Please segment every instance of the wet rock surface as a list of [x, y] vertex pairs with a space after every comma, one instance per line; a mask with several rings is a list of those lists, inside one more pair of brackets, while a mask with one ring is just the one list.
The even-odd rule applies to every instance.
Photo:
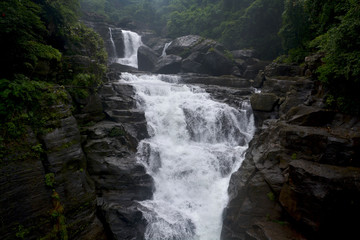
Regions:
[[148, 137], [146, 123], [144, 113], [136, 109], [136, 102], [134, 98], [134, 89], [129, 85], [121, 83], [116, 80], [105, 84], [100, 91], [99, 95], [103, 103], [106, 119], [84, 129], [83, 133], [86, 137], [84, 144], [84, 150], [86, 154], [88, 171], [95, 184], [97, 199], [97, 204], [101, 219], [104, 224], [110, 239], [143, 239], [143, 236], [146, 223], [142, 216], [142, 212], [138, 208], [138, 201], [151, 198], [154, 186], [151, 176], [146, 173], [144, 167], [136, 161], [136, 150], [138, 142], [142, 139]]
[[[268, 94], [278, 96], [279, 100], [268, 113], [265, 109], [254, 109], [256, 123], [258, 130], [251, 142], [244, 161], [240, 169], [232, 175], [229, 188], [230, 201], [224, 213], [224, 222], [221, 239], [326, 239], [343, 238], [350, 239], [356, 232], [355, 220], [360, 213], [360, 187], [359, 183], [360, 169], [358, 164], [359, 150], [360, 123], [359, 118], [343, 115], [323, 108], [322, 99], [311, 79], [294, 74], [298, 69], [291, 66], [287, 67], [281, 66], [279, 70], [271, 66], [271, 72], [265, 70], [265, 77], [260, 94]], [[282, 76], [276, 74], [288, 74], [291, 76]]]

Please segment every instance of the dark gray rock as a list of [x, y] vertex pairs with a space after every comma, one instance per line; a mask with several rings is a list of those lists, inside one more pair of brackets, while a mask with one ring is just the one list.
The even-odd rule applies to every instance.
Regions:
[[142, 42], [148, 46], [154, 51], [155, 51], [158, 56], [161, 56], [164, 48], [165, 44], [170, 43], [172, 40], [168, 38], [160, 38], [155, 36], [153, 37], [146, 37], [142, 36]]
[[258, 75], [259, 71], [264, 70], [264, 68], [270, 63], [266, 61], [262, 61], [255, 59], [248, 59], [247, 61], [246, 59], [245, 66], [246, 66], [242, 77], [246, 78], [247, 79], [253, 79]]
[[164, 74], [175, 74], [180, 72], [181, 70], [181, 64], [182, 58], [178, 56], [174, 55], [168, 55], [161, 57], [156, 64], [154, 72]]
[[[360, 166], [355, 159], [359, 159], [359, 137], [360, 123], [359, 118], [339, 114], [319, 108], [318, 101], [314, 84], [310, 80], [300, 77], [282, 76], [275, 79], [266, 77], [262, 89], [262, 93], [280, 97], [278, 104], [281, 108], [275, 108], [270, 112], [266, 112], [267, 116], [258, 111], [254, 110], [255, 118], [260, 124], [257, 132], [251, 142], [242, 165], [239, 170], [232, 175], [229, 187], [230, 200], [224, 214], [224, 223], [220, 239], [329, 239], [350, 238], [357, 230], [355, 222], [360, 210], [359, 206], [360, 196], [359, 192]], [[277, 119], [265, 119], [272, 116]], [[338, 219], [344, 219], [340, 224]]]
[[265, 67], [265, 75], [269, 77], [282, 76], [287, 76], [291, 77], [298, 76], [302, 76], [303, 70], [300, 66], [294, 65], [282, 64], [276, 63], [272, 63]]
[[186, 36], [180, 37], [172, 41], [167, 50], [167, 54], [180, 55], [178, 56], [186, 57], [191, 54], [191, 51], [189, 50], [193, 49], [193, 48], [204, 40], [205, 39], [201, 37], [196, 35], [190, 35]]
[[235, 66], [232, 60], [231, 60], [218, 50], [214, 49], [215, 50], [209, 51], [205, 54], [204, 55], [202, 62], [204, 66], [206, 72], [216, 76], [225, 75], [231, 75], [232, 73], [233, 67]]
[[[83, 23], [87, 26], [93, 29], [101, 36], [104, 41], [104, 44], [110, 60], [124, 56], [124, 49], [123, 36], [120, 28], [115, 27], [110, 25], [103, 20], [98, 21], [94, 22], [95, 21], [90, 21], [82, 20]], [[110, 39], [110, 29], [111, 27], [111, 31], [116, 50], [115, 52], [112, 44], [113, 44]]]
[[237, 88], [247, 88], [251, 86], [250, 81], [245, 79], [239, 78], [232, 76], [222, 76], [216, 77], [218, 76], [198, 75], [185, 75], [181, 78], [181, 82], [185, 83], [196, 84], [213, 85], [230, 87]]
[[239, 59], [244, 59], [255, 58], [256, 56], [256, 51], [251, 49], [243, 49], [241, 50], [237, 50], [231, 51], [232, 54], [234, 58]]
[[147, 71], [152, 72], [154, 69], [158, 60], [158, 54], [150, 48], [144, 45], [143, 45], [139, 47], [137, 55], [138, 59], [138, 70], [143, 71]]
[[253, 110], [260, 111], [271, 112], [274, 108], [277, 103], [278, 103], [279, 99], [279, 97], [272, 93], [256, 93], [251, 96], [250, 100]]
[[204, 56], [202, 53], [198, 52], [194, 52], [187, 57], [187, 58], [182, 61], [182, 70], [183, 72], [194, 73], [206, 73], [205, 67], [201, 64], [202, 60]]
[[258, 73], [258, 74], [255, 78], [252, 84], [252, 86], [256, 88], [260, 88], [262, 87], [264, 82], [266, 79], [264, 72], [261, 69]]
[[282, 189], [279, 198], [281, 204], [289, 215], [300, 224], [306, 226], [309, 232], [315, 232], [313, 236], [319, 239], [332, 238], [352, 238], [353, 234], [357, 231], [357, 219], [360, 212], [360, 168], [340, 167], [329, 165], [320, 164], [302, 160], [293, 160], [289, 165], [289, 179]]
[[137, 109], [134, 94], [134, 90], [132, 86], [123, 83], [115, 82], [107, 82], [102, 88], [99, 93], [102, 100], [107, 120], [99, 122], [92, 126], [86, 128], [83, 133], [87, 137], [83, 144], [87, 160], [87, 168], [89, 173], [95, 184], [97, 195], [97, 204], [101, 220], [106, 227], [110, 239], [124, 240], [125, 239], [143, 239], [146, 223], [139, 208], [138, 201], [150, 199], [154, 190], [154, 184], [151, 176], [147, 174], [143, 165], [139, 164], [136, 158], [136, 151], [138, 143], [141, 139], [148, 137], [147, 128], [144, 113]]
[[186, 35], [188, 36], [183, 36], [173, 40], [167, 49], [167, 54], [172, 54], [180, 56], [184, 58], [188, 57], [191, 54], [195, 52], [206, 53], [211, 50], [215, 50], [215, 49], [221, 52], [225, 52], [225, 48], [222, 45], [215, 41], [211, 39], [206, 39], [200, 36], [194, 35]]

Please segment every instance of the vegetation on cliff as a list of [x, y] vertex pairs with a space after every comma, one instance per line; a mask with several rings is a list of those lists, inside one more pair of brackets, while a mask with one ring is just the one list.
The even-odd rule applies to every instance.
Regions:
[[[49, 112], [45, 110], [51, 105], [68, 98], [66, 88], [74, 97], [85, 98], [92, 89], [101, 83], [106, 67], [107, 56], [103, 46], [102, 39], [94, 32], [78, 22], [77, 17], [78, 4], [76, 0], [49, 1], [7, 0], [0, 3], [1, 14], [0, 21], [0, 45], [2, 56], [0, 60], [2, 70], [0, 74], [0, 115], [3, 121], [0, 128], [1, 134], [1, 158], [15, 150], [9, 144], [13, 146], [13, 141], [26, 135], [26, 129], [28, 125], [40, 134], [43, 130], [44, 124], [49, 118]], [[76, 58], [82, 54], [81, 61]]]
[[[61, 0], [57, 1], [37, 0], [2, 0], [0, 4], [0, 49], [1, 53], [0, 64], [1, 68], [0, 75], [0, 156], [1, 190], [2, 194], [0, 211], [3, 218], [9, 218], [6, 223], [1, 219], [1, 235], [6, 239], [38, 239], [67, 239], [75, 234], [74, 227], [80, 227], [79, 222], [69, 227], [65, 220], [65, 214], [72, 216], [76, 213], [64, 209], [62, 205], [64, 201], [68, 201], [63, 193], [63, 188], [59, 183], [47, 190], [48, 182], [47, 176], [55, 173], [56, 178], [59, 171], [50, 170], [47, 156], [50, 152], [43, 138], [61, 126], [65, 119], [71, 117], [71, 111], [76, 112], [80, 107], [79, 100], [87, 98], [101, 83], [106, 70], [107, 55], [103, 46], [103, 40], [92, 30], [78, 22], [78, 13], [79, 4], [77, 0]], [[18, 214], [31, 199], [43, 208], [39, 210], [35, 207], [26, 206], [26, 212]], [[74, 199], [66, 205], [82, 204], [83, 199]], [[74, 176], [78, 173], [68, 172], [65, 174]], [[37, 190], [31, 193], [32, 186]], [[22, 185], [14, 188], [16, 184]], [[84, 193], [78, 192], [79, 196]]]

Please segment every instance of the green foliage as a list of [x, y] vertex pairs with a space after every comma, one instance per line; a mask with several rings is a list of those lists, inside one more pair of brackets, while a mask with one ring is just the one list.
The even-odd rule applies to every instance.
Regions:
[[11, 81], [6, 79], [1, 79], [0, 84], [0, 117], [4, 123], [0, 125], [0, 134], [2, 142], [1, 155], [6, 156], [11, 155], [13, 160], [20, 159], [26, 160], [28, 158], [39, 158], [42, 151], [41, 144], [33, 146], [27, 146], [24, 140], [30, 132], [29, 128], [37, 134], [45, 130], [47, 121], [53, 118], [52, 114], [51, 105], [65, 102], [69, 99], [64, 89], [42, 81], [32, 81], [23, 75], [16, 75], [15, 79]]
[[338, 1], [324, 0], [288, 0], [285, 5], [285, 10], [283, 16], [283, 25], [279, 33], [283, 41], [283, 46], [288, 55], [284, 61], [300, 63], [304, 60], [304, 56], [314, 51], [319, 51], [325, 54], [325, 58], [322, 59], [323, 65], [319, 67], [316, 73], [319, 79], [325, 86], [328, 91], [326, 102], [327, 106], [345, 113], [360, 114], [360, 99], [359, 95], [360, 87], [360, 44], [358, 34], [360, 31], [360, 2], [353, 0], [342, 0]]
[[340, 18], [340, 23], [336, 27], [332, 27], [327, 33], [322, 36], [319, 46], [320, 50], [327, 54], [323, 60], [324, 64], [318, 69], [319, 78], [330, 91], [327, 100], [328, 106], [344, 112], [355, 114], [360, 114], [360, 99], [359, 95], [360, 87], [360, 43], [358, 35], [360, 31], [360, 3], [355, 1], [348, 1], [349, 5], [349, 10], [344, 16]]
[[267, 192], [267, 196], [270, 201], [275, 201], [275, 194], [274, 196], [273, 192], [269, 192], [268, 194]]
[[[282, 39], [282, 45], [284, 50], [287, 51], [292, 50], [292, 52], [289, 60], [291, 61], [298, 62], [296, 54], [301, 52], [304, 48], [307, 41], [311, 38], [309, 29], [308, 28], [309, 24], [308, 15], [305, 8], [305, 0], [285, 0], [285, 7], [284, 11], [282, 15], [282, 19], [283, 23], [279, 33]], [[292, 49], [297, 49], [293, 51]], [[303, 61], [303, 59], [300, 60]]]
[[45, 175], [45, 182], [46, 186], [51, 187], [53, 187], [55, 183], [55, 174], [53, 173], [49, 173]]
[[19, 224], [21, 225], [18, 225], [18, 230], [16, 234], [16, 237], [20, 239], [27, 239], [25, 238], [29, 233], [29, 229], [26, 229], [23, 225]]
[[123, 136], [125, 135], [125, 131], [122, 129], [117, 127], [113, 127], [110, 131], [108, 135], [110, 136], [108, 137], [112, 137]]

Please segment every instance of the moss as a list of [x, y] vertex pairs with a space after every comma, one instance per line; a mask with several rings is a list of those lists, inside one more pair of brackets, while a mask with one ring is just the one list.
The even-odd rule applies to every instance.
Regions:
[[26, 239], [26, 236], [29, 234], [30, 230], [26, 228], [22, 225], [20, 225], [22, 224], [18, 225], [18, 231], [16, 233], [16, 237], [20, 239]]
[[275, 194], [274, 196], [273, 192], [269, 192], [268, 194], [267, 192], [267, 196], [270, 201], [275, 201]]
[[232, 53], [228, 50], [226, 50], [225, 49], [224, 54], [229, 60], [234, 61], [234, 57]]
[[109, 132], [108, 136], [111, 137], [124, 136], [126, 134], [124, 130], [121, 128], [117, 127], [113, 127]]
[[45, 174], [45, 182], [46, 186], [51, 187], [53, 187], [55, 183], [55, 174], [53, 173], [47, 173], [49, 174]]

